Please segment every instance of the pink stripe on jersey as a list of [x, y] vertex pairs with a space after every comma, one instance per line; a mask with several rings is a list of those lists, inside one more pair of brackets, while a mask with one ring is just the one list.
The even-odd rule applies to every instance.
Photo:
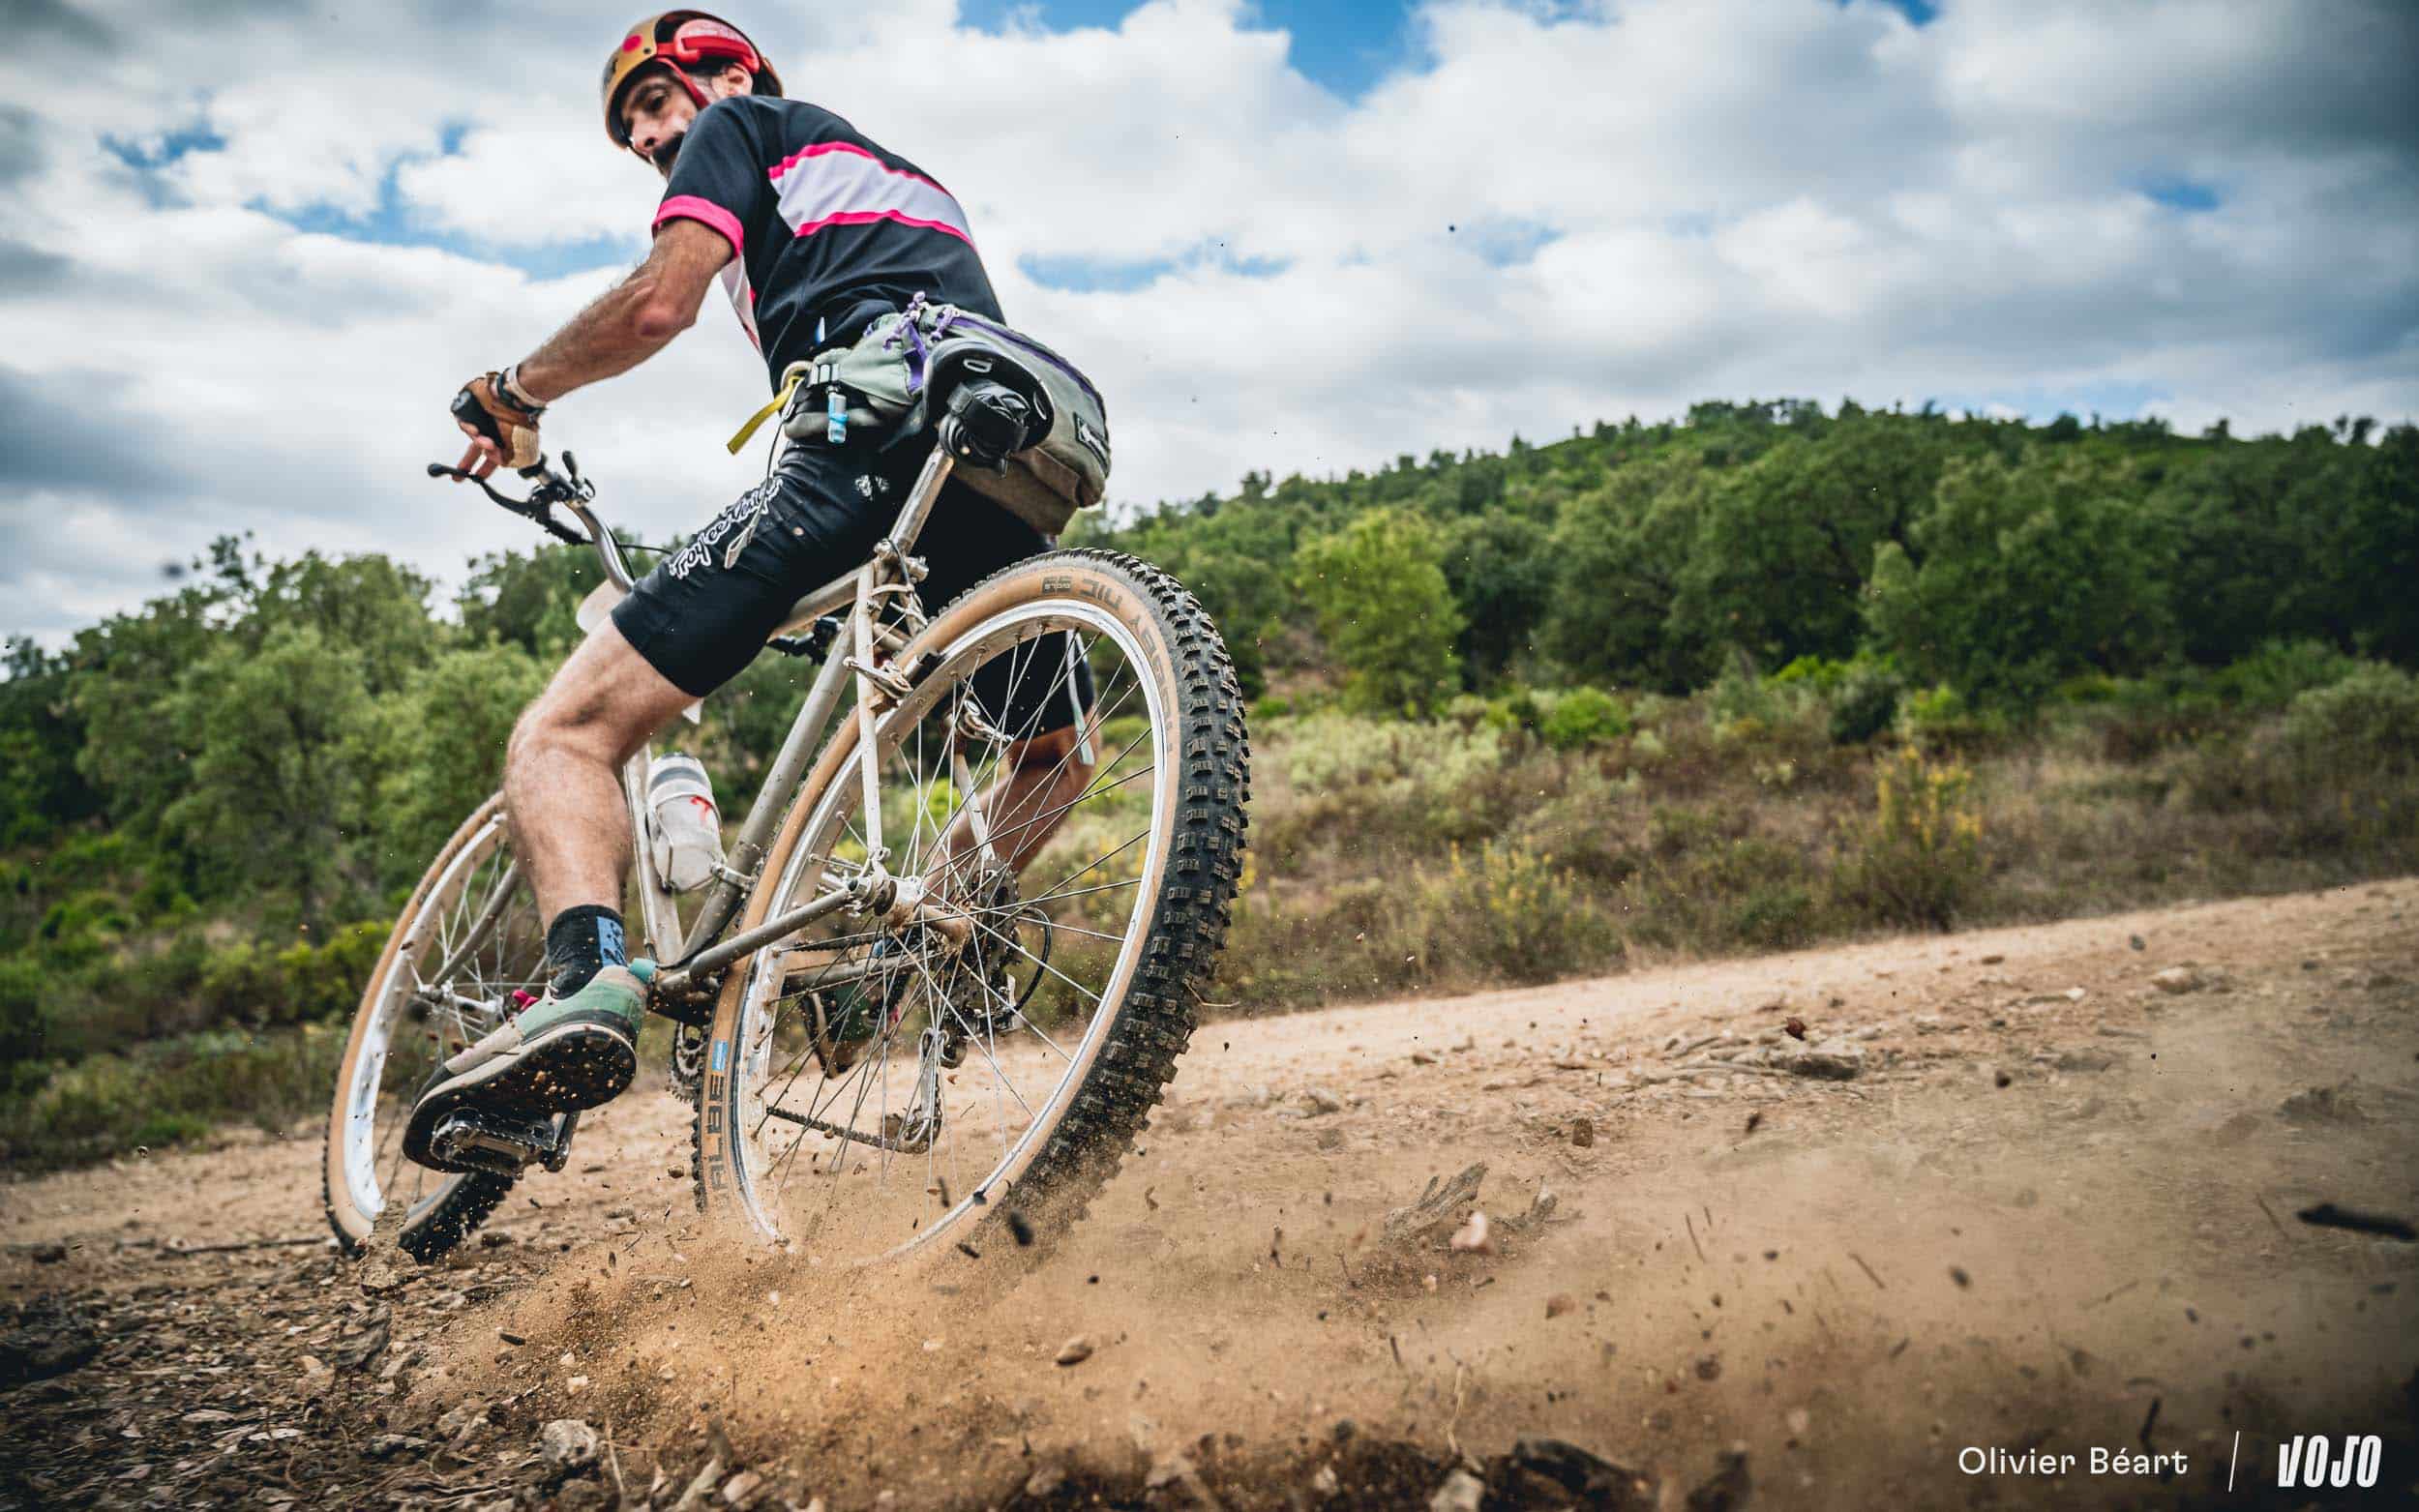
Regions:
[[705, 224], [724, 235], [731, 244], [734, 257], [744, 257], [744, 231], [738, 219], [722, 206], [696, 195], [677, 195], [664, 199], [650, 228], [659, 228], [670, 219], [691, 219]]
[[956, 237], [971, 246], [971, 235], [960, 227], [943, 222], [915, 218], [899, 211], [885, 210], [836, 213], [798, 226], [795, 235], [802, 238], [830, 226], [861, 224], [886, 221], [916, 227], [940, 231]]
[[853, 155], [873, 163], [886, 173], [926, 185], [945, 194], [947, 191], [933, 180], [911, 170], [892, 167], [865, 149], [847, 142], [830, 142], [810, 145], [801, 149], [768, 170], [768, 179], [777, 183], [789, 170], [810, 158], [837, 153]]

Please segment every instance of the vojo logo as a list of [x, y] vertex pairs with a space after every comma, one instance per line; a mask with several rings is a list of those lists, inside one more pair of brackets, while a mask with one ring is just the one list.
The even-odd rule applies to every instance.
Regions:
[[2278, 1486], [2282, 1488], [2374, 1488], [2378, 1477], [2381, 1458], [2381, 1439], [2374, 1436], [2347, 1437], [2338, 1451], [2324, 1436], [2297, 1436], [2279, 1443]]

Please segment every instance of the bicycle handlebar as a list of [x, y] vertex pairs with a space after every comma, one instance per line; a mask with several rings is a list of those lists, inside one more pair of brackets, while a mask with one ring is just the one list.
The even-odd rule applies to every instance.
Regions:
[[[494, 504], [533, 522], [566, 544], [592, 546], [609, 579], [626, 592], [634, 581], [618, 542], [589, 507], [595, 491], [593, 483], [580, 475], [575, 457], [567, 450], [561, 454], [564, 471], [554, 471], [543, 454], [531, 464], [516, 471], [535, 485], [526, 498], [516, 499], [496, 489], [485, 478], [444, 463], [433, 461], [426, 466], [429, 477], [474, 481]], [[552, 512], [559, 504], [586, 528], [585, 535], [563, 524]]]

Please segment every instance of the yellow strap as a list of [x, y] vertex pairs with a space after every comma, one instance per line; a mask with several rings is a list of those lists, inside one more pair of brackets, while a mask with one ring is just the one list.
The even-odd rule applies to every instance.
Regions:
[[727, 444], [728, 451], [735, 456], [765, 421], [783, 410], [807, 372], [804, 365], [793, 367], [770, 401], [754, 413]]

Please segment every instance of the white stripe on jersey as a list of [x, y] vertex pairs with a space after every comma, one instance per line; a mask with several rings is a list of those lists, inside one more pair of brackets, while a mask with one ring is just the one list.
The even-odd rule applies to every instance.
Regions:
[[937, 184], [912, 173], [893, 169], [853, 144], [833, 142], [807, 147], [768, 171], [777, 190], [780, 213], [796, 236], [804, 237], [831, 225], [889, 221], [943, 232], [971, 244], [971, 232], [956, 200]]

